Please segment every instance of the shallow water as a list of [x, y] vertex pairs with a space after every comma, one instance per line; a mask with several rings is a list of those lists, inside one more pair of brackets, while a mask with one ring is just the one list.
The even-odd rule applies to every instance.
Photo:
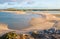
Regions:
[[[31, 25], [29, 23], [32, 18], [42, 17], [40, 15], [36, 14], [29, 13], [23, 14], [17, 14], [5, 12], [0, 12], [0, 23], [8, 24], [8, 27], [11, 29], [20, 29], [18, 30], [29, 27]], [[56, 12], [52, 11], [48, 11], [48, 13], [56, 14], [60, 14], [60, 11], [54, 11]], [[37, 12], [46, 12], [44, 11], [34, 11]]]
[[29, 23], [32, 18], [41, 17], [39, 15], [35, 14], [18, 14], [20, 15], [17, 14], [4, 12], [0, 12], [0, 23], [8, 24], [8, 27], [11, 29], [22, 29], [30, 26], [30, 24]]

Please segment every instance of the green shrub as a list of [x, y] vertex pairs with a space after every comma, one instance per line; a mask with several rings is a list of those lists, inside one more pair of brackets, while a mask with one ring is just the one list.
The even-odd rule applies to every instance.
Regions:
[[17, 34], [13, 32], [10, 32], [5, 34], [0, 38], [3, 39], [17, 39], [18, 34], [17, 36]]

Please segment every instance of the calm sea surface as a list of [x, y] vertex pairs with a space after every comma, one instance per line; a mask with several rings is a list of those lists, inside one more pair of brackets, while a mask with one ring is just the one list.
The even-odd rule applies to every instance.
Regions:
[[[39, 15], [35, 14], [28, 14], [30, 13], [24, 14], [18, 14], [20, 15], [17, 14], [5, 12], [0, 12], [0, 23], [4, 23], [9, 25], [7, 26], [11, 29], [20, 29], [25, 28], [30, 26], [30, 24], [29, 23], [32, 18], [34, 18], [41, 17]], [[56, 13], [60, 14], [60, 11], [49, 11], [49, 13], [51, 13], [58, 14]]]

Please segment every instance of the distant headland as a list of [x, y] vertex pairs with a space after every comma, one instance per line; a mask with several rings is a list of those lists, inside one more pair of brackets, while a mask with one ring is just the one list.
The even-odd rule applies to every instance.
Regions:
[[12, 8], [8, 8], [6, 9], [0, 9], [0, 11], [60, 11], [60, 9], [18, 9]]

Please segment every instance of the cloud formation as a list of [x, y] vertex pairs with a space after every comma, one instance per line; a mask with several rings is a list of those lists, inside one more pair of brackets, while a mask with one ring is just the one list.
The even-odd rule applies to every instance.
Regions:
[[7, 8], [38, 8], [42, 9], [47, 8], [52, 9], [50, 8], [56, 9], [60, 9], [60, 0], [1, 0], [0, 3], [0, 8], [4, 8], [2, 9]]

